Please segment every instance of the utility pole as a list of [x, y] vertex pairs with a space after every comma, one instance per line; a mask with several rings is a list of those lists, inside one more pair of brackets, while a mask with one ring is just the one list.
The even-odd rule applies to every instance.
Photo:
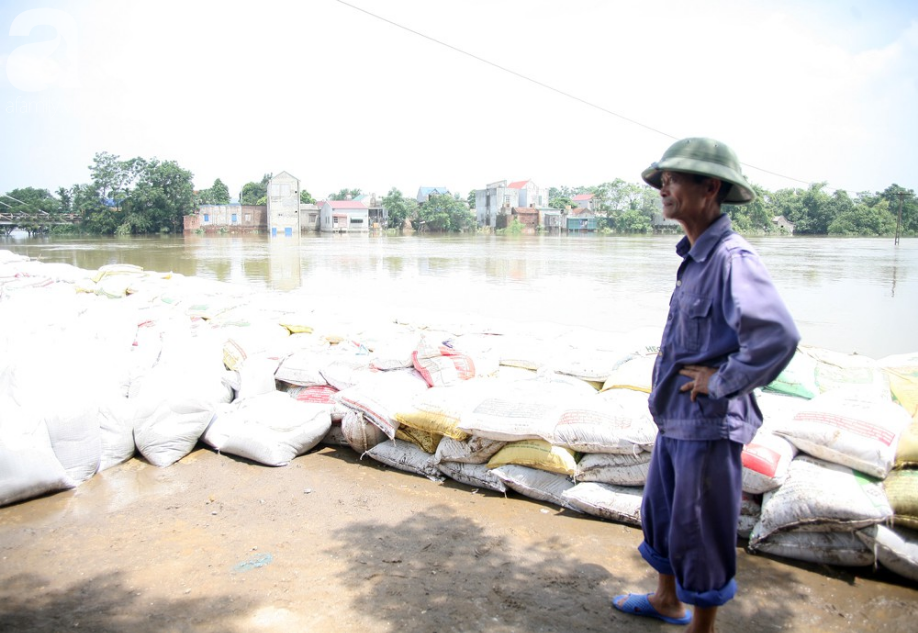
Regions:
[[897, 217], [897, 222], [895, 238], [894, 245], [897, 246], [899, 245], [900, 231], [900, 227], [902, 214], [902, 210], [903, 198], [905, 194], [904, 190], [897, 193], [899, 200], [899, 205]]

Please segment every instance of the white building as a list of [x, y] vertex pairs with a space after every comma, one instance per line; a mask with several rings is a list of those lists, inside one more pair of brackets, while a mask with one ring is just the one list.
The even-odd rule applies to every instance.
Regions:
[[329, 200], [322, 203], [319, 214], [319, 229], [323, 232], [369, 232], [368, 208], [363, 202], [352, 200], [337, 201]]
[[267, 221], [269, 234], [273, 237], [278, 236], [300, 236], [299, 210], [300, 198], [300, 187], [299, 180], [287, 172], [283, 171], [272, 177], [268, 184], [267, 193]]
[[530, 180], [513, 182], [509, 183], [505, 180], [488, 184], [485, 189], [476, 190], [475, 203], [476, 218], [479, 226], [495, 227], [498, 214], [503, 212], [509, 215], [511, 207], [548, 207], [548, 189], [540, 188]]

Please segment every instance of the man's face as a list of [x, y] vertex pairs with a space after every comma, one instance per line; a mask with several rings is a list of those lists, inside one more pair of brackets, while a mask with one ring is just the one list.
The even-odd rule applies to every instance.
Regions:
[[665, 171], [662, 175], [660, 193], [662, 201], [664, 219], [682, 220], [694, 217], [700, 217], [704, 209], [705, 203], [705, 195], [708, 183], [704, 182], [696, 183], [691, 175], [678, 172]]

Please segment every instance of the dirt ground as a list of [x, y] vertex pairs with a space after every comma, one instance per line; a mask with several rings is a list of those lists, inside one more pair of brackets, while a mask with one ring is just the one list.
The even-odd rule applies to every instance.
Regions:
[[[0, 509], [0, 631], [186, 632], [343, 631], [424, 633], [458, 631], [659, 631], [677, 628], [612, 610], [609, 599], [626, 590], [652, 590], [656, 580], [637, 552], [640, 530], [586, 517], [511, 494], [507, 496], [429, 480], [358, 458], [351, 449], [325, 447], [300, 457], [285, 468], [268, 468], [200, 447], [173, 466], [161, 469], [136, 458], [99, 474], [76, 489]], [[719, 630], [752, 633], [776, 631], [915, 631], [918, 618], [918, 586], [881, 569], [852, 571], [750, 555], [740, 549], [737, 599], [720, 612]]]

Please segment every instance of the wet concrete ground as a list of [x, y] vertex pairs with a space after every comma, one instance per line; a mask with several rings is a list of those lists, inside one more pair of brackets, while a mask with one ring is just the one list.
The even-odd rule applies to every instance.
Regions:
[[[679, 628], [613, 611], [608, 602], [618, 592], [654, 589], [655, 579], [637, 552], [640, 530], [581, 516], [511, 494], [507, 497], [451, 483], [440, 484], [359, 458], [350, 449], [326, 447], [296, 459], [289, 467], [269, 468], [200, 448], [169, 468], [159, 469], [137, 458], [99, 474], [78, 488], [0, 509], [0, 632], [52, 632], [83, 630], [103, 633], [348, 631], [422, 633], [456, 631], [659, 631]], [[737, 599], [721, 611], [718, 630], [751, 633], [778, 631], [915, 631], [918, 620], [918, 586], [881, 569], [846, 570], [750, 555], [740, 550]]]

